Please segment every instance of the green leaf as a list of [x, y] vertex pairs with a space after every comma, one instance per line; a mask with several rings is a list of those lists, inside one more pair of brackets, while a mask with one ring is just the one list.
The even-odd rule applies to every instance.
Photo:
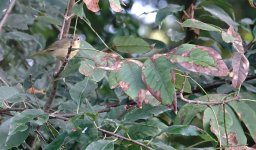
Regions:
[[188, 19], [184, 21], [181, 25], [184, 27], [188, 27], [195, 28], [208, 31], [214, 31], [221, 32], [222, 30], [221, 28], [213, 25], [207, 24], [198, 20], [194, 19]]
[[[176, 77], [175, 86], [176, 89], [181, 90], [183, 86], [183, 83], [186, 77], [182, 76], [181, 75], [176, 73]], [[188, 93], [192, 93], [191, 86], [188, 80], [186, 80], [184, 86], [184, 92]]]
[[203, 6], [203, 9], [208, 12], [213, 16], [214, 16], [224, 22], [234, 27], [238, 25], [223, 9], [215, 5], [209, 5], [207, 6]]
[[155, 149], [158, 150], [177, 150], [175, 148], [160, 141], [156, 141], [158, 142], [152, 142], [150, 143], [156, 147]]
[[72, 10], [74, 14], [81, 18], [85, 17], [85, 15], [83, 7], [84, 3], [82, 3], [74, 5]]
[[221, 34], [223, 41], [227, 42], [225, 43], [230, 43], [234, 41], [235, 39], [235, 38], [226, 32], [224, 31], [222, 31]]
[[194, 104], [184, 104], [186, 105], [182, 106], [180, 110], [179, 110], [174, 122], [175, 125], [189, 125], [194, 118], [195, 118], [197, 114], [204, 111], [207, 107], [206, 105]]
[[128, 133], [131, 138], [136, 140], [138, 139], [142, 139], [150, 137], [153, 137], [159, 134], [162, 130], [167, 128], [168, 126], [166, 125], [156, 118], [152, 118], [152, 119], [145, 122], [139, 123], [133, 125], [128, 128]]
[[144, 63], [143, 74], [144, 81], [147, 86], [147, 88], [153, 96], [164, 104], [170, 104], [172, 103], [175, 92], [175, 85], [172, 84], [171, 79], [170, 73], [171, 71], [174, 67], [166, 57], [159, 57], [159, 58], [152, 60], [154, 59], [149, 59]]
[[256, 128], [255, 124], [256, 116], [255, 110], [252, 109], [249, 105], [244, 102], [232, 102], [230, 103], [229, 103], [234, 110], [237, 115], [242, 122], [244, 123], [248, 130], [251, 136], [256, 143]]
[[117, 50], [117, 51], [125, 53], [144, 53], [150, 51], [152, 49], [150, 45], [147, 42], [140, 38], [133, 36], [116, 36], [113, 40], [113, 45]]
[[171, 134], [174, 135], [191, 136], [199, 136], [203, 139], [207, 141], [210, 141], [214, 143], [217, 143], [215, 139], [208, 134], [208, 133], [201, 129], [195, 126], [189, 125], [190, 126], [186, 125], [172, 125], [172, 126], [168, 128], [163, 130], [159, 135], [163, 133]]
[[92, 142], [89, 146], [88, 144], [88, 148], [87, 146], [86, 150], [114, 150], [114, 145], [113, 141], [109, 140], [99, 140], [97, 141]]
[[34, 20], [34, 17], [28, 15], [18, 14], [10, 14], [8, 17], [7, 21], [5, 25], [9, 27], [10, 28], [15, 28], [21, 30], [27, 30], [29, 29], [28, 26], [29, 25], [33, 24]]
[[180, 11], [184, 10], [184, 6], [182, 6], [175, 4], [172, 4], [168, 5], [168, 6], [158, 10], [157, 13], [156, 17], [155, 22], [157, 25], [160, 25], [163, 20], [169, 15], [173, 15], [171, 14], [176, 13]]
[[40, 109], [27, 109], [20, 113], [18, 113], [12, 118], [12, 122], [10, 127], [9, 136], [14, 134], [18, 132], [22, 132], [28, 129], [29, 127], [27, 123], [33, 123], [39, 125], [39, 126], [44, 124], [49, 118], [48, 114], [47, 114], [43, 111]]
[[3, 122], [1, 122], [0, 129], [0, 146], [1, 148], [5, 148], [7, 146], [5, 144], [7, 139], [10, 126], [11, 122], [11, 119], [8, 119]]
[[133, 62], [128, 61], [124, 61], [121, 65], [121, 67], [117, 72], [116, 76], [117, 78], [117, 82], [118, 82], [120, 87], [124, 90], [125, 93], [133, 99], [139, 98], [138, 97], [141, 90], [145, 89], [145, 85], [142, 80], [141, 77], [141, 67], [135, 63]]
[[58, 26], [62, 25], [60, 24], [62, 23], [58, 20], [50, 16], [39, 16], [35, 18], [37, 19], [36, 20], [41, 23], [52, 24]]
[[81, 60], [80, 62], [80, 59], [79, 59], [75, 57], [76, 58], [74, 58], [70, 60], [69, 61], [65, 68], [61, 73], [61, 77], [67, 77], [77, 72], [79, 68]]
[[77, 104], [77, 112], [79, 112], [80, 106], [82, 102], [83, 101], [84, 101], [87, 96], [87, 98], [94, 92], [95, 92], [96, 87], [97, 89], [97, 84], [88, 78], [85, 78], [84, 80], [77, 83], [73, 86], [71, 87], [70, 92], [69, 91], [71, 97]]
[[6, 100], [14, 96], [19, 94], [20, 93], [17, 88], [13, 87], [5, 86], [1, 86], [0, 89], [0, 101]]
[[114, 71], [110, 71], [108, 76], [108, 80], [110, 88], [113, 89], [118, 86], [118, 84], [116, 76], [116, 72]]
[[25, 141], [29, 135], [29, 128], [26, 129], [26, 130], [19, 132], [20, 131], [13, 133], [15, 134], [9, 135], [8, 136], [6, 142], [6, 144], [5, 142], [7, 148], [9, 149], [13, 147], [17, 147]]
[[157, 106], [145, 105], [141, 108], [135, 108], [130, 111], [126, 114], [125, 115], [123, 119], [124, 121], [128, 122], [132, 122], [136, 121], [140, 119], [145, 119], [143, 120], [150, 118], [154, 116], [158, 116], [158, 115], [163, 113], [169, 110], [168, 107], [161, 105]]
[[122, 117], [126, 112], [125, 106], [123, 105], [116, 107], [111, 109], [111, 111], [107, 113], [106, 118], [113, 119], [120, 119], [120, 117]]
[[104, 78], [106, 74], [106, 71], [101, 69], [97, 68], [94, 62], [90, 60], [86, 59], [87, 60], [82, 61], [79, 68], [79, 72], [87, 77], [88, 77], [92, 80], [96, 82], [98, 82]]
[[46, 146], [44, 150], [55, 150], [60, 149], [63, 144], [64, 141], [68, 135], [67, 132], [65, 132], [61, 134], [54, 139], [51, 143]]

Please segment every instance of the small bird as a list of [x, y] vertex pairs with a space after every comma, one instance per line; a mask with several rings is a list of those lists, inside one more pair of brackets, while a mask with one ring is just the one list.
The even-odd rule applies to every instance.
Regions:
[[73, 39], [69, 37], [70, 38], [66, 37], [64, 38], [55, 42], [45, 49], [41, 51], [37, 52], [31, 56], [44, 55], [51, 55], [58, 58], [59, 59], [63, 61], [65, 58], [68, 52], [70, 46], [72, 45], [72, 50], [69, 56], [69, 60], [70, 59], [76, 55], [78, 53], [80, 46], [81, 37], [79, 36], [75, 36]]

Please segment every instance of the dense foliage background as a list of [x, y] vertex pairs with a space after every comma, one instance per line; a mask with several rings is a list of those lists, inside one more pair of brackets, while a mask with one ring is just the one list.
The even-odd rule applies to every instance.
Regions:
[[[256, 61], [256, 24], [255, 14], [256, 0], [241, 1], [229, 0], [149, 0], [145, 1], [137, 0], [120, 1], [116, 0], [104, 0], [95, 5], [96, 0], [89, 0], [77, 1], [71, 9], [72, 16], [65, 16], [68, 0], [16, 0], [14, 6], [5, 21], [4, 17], [10, 6], [10, 1], [4, 0], [0, 2], [0, 16], [3, 26], [0, 31], [0, 149], [84, 149], [88, 150], [107, 149], [157, 149], [161, 150], [180, 149], [254, 149], [256, 140], [256, 77], [255, 73]], [[58, 60], [50, 56], [30, 56], [35, 52], [45, 48], [57, 40], [63, 26], [63, 20], [71, 17], [71, 26], [68, 30], [70, 34], [79, 34], [85, 37], [77, 57], [70, 59], [62, 72], [56, 67]], [[61, 74], [52, 76], [57, 71]], [[53, 103], [49, 102], [52, 98]]]

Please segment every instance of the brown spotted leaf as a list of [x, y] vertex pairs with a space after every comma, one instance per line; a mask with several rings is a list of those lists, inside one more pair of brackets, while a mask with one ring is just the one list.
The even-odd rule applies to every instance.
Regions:
[[117, 71], [116, 69], [116, 76], [117, 82], [124, 92], [133, 99], [135, 100], [139, 100], [139, 102], [143, 101], [143, 95], [141, 95], [145, 92], [142, 90], [146, 90], [145, 84], [143, 82], [141, 78], [141, 71], [142, 73], [141, 67], [137, 64], [133, 62], [129, 61], [125, 60], [127, 61], [123, 61], [120, 65], [120, 67]]
[[[109, 0], [110, 6], [111, 7], [113, 11], [117, 12], [121, 12], [122, 11], [121, 2], [119, 2], [123, 0]], [[124, 4], [123, 1], [122, 4]]]
[[219, 53], [217, 52], [213, 49], [209, 47], [201, 46], [190, 44], [184, 44], [169, 53], [170, 55], [171, 62], [176, 63], [177, 63], [186, 69], [193, 72], [203, 73], [204, 74], [214, 76], [226, 76], [230, 73], [226, 65], [222, 59]]
[[249, 62], [247, 58], [244, 56], [246, 55], [236, 52], [233, 57], [232, 62], [233, 71], [232, 82], [232, 86], [235, 88], [240, 88], [241, 85], [245, 80], [247, 76], [249, 69]]
[[231, 25], [227, 31], [227, 34], [233, 37], [233, 40], [231, 42], [233, 46], [236, 50], [236, 51], [240, 53], [244, 53], [244, 48], [242, 43], [242, 39], [240, 35], [236, 32], [234, 30], [232, 26]]
[[94, 12], [98, 12], [100, 10], [99, 7], [98, 2], [99, 4], [99, 0], [83, 0], [83, 1], [86, 5], [88, 9]]
[[171, 80], [171, 72], [172, 66], [174, 69], [174, 67], [166, 57], [163, 56], [156, 59], [150, 58], [144, 63], [142, 78], [146, 86], [149, 91], [155, 98], [161, 102], [166, 105], [171, 105], [174, 99], [175, 89], [175, 83], [173, 84]]

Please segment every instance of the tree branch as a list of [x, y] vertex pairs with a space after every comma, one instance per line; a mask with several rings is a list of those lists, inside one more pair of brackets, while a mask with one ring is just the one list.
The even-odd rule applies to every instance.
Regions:
[[[63, 63], [62, 63], [61, 67], [56, 67], [57, 72], [53, 77], [52, 89], [49, 97], [44, 106], [44, 110], [45, 112], [49, 112], [50, 109], [53, 101], [55, 97], [57, 90], [57, 88], [58, 80], [57, 80], [61, 73], [64, 69], [68, 61], [68, 59], [70, 55], [72, 49], [72, 45], [71, 43], [69, 49], [68, 47], [68, 52], [65, 58]], [[62, 39], [64, 35], [66, 35], [69, 31], [71, 20], [71, 18], [68, 18], [66, 21], [66, 17], [72, 14], [72, 8], [74, 5], [75, 4], [75, 0], [69, 0], [69, 1], [67, 5], [67, 9], [65, 13], [63, 22], [61, 30], [59, 36], [59, 40], [61, 40]]]
[[6, 11], [6, 12], [3, 17], [0, 23], [0, 33], [1, 31], [3, 26], [7, 20], [7, 18], [9, 15], [15, 4], [16, 0], [12, 0], [7, 10]]
[[154, 149], [144, 144], [139, 142], [125, 137], [109, 131], [99, 128], [98, 127], [98, 131], [99, 131], [106, 134], [116, 137], [120, 139], [128, 141], [132, 143], [140, 146], [148, 150], [154, 150]]

